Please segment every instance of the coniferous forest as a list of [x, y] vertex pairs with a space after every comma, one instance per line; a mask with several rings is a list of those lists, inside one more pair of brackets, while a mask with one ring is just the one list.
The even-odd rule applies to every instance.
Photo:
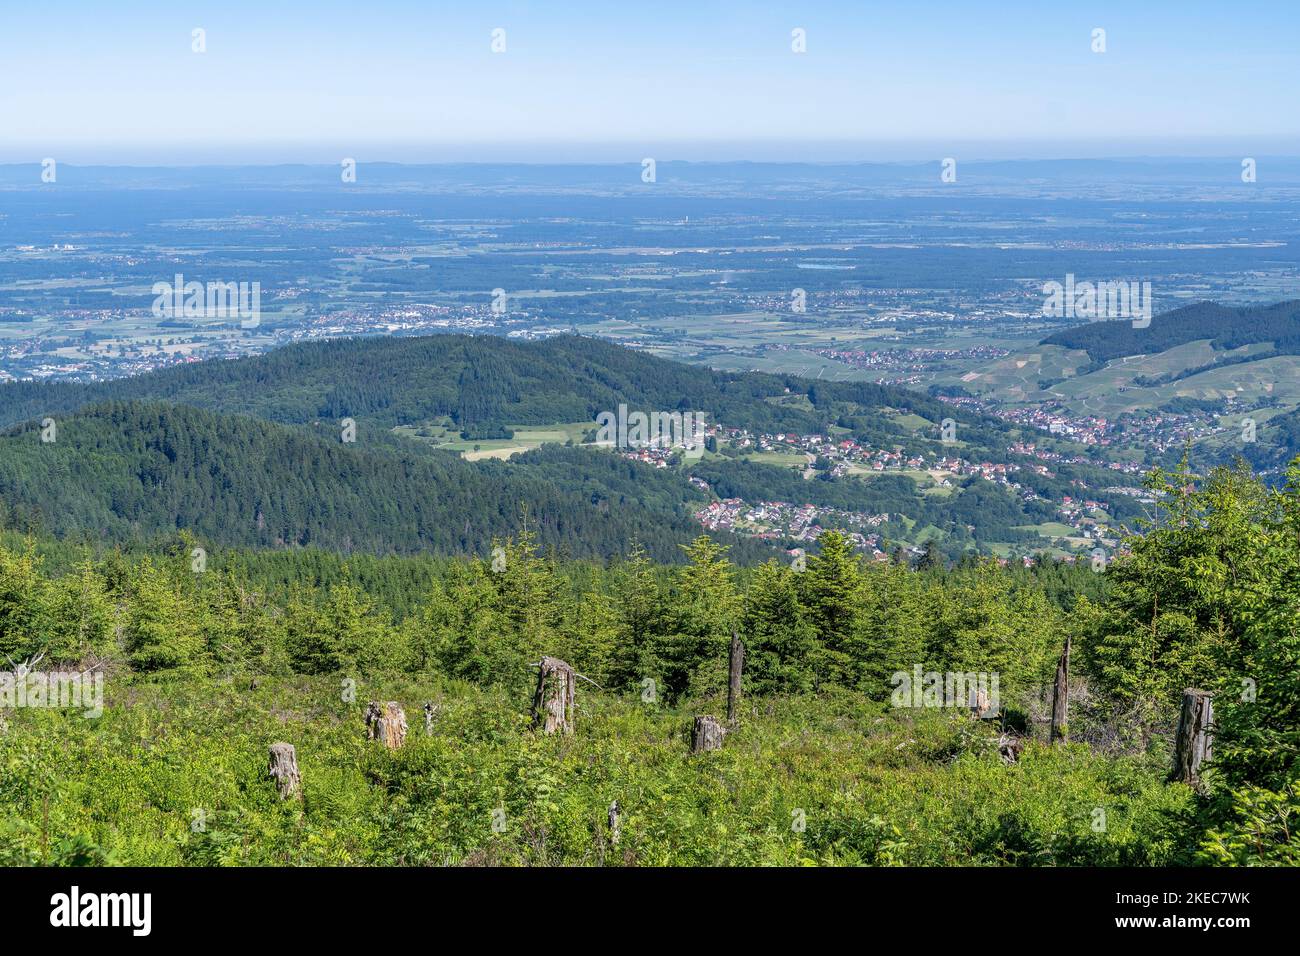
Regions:
[[[29, 671], [102, 674], [101, 707], [0, 707], [0, 859], [9, 864], [461, 864], [1284, 865], [1297, 863], [1300, 644], [1294, 599], [1300, 574], [1300, 467], [1283, 488], [1265, 488], [1244, 469], [1152, 474], [1160, 506], [1123, 556], [1101, 570], [1057, 563], [1005, 568], [990, 559], [867, 562], [834, 530], [802, 561], [736, 562], [725, 545], [700, 534], [670, 564], [654, 560], [638, 542], [608, 560], [574, 558], [545, 547], [526, 513], [481, 556], [347, 556], [319, 546], [272, 550], [200, 547], [190, 530], [131, 544], [63, 540], [11, 527], [0, 539], [0, 654]], [[1188, 780], [1173, 768], [1184, 690], [1213, 694], [1213, 756]], [[572, 669], [568, 732], [546, 733], [535, 710], [540, 666], [557, 659]], [[947, 698], [924, 674], [996, 675], [997, 714]], [[267, 768], [268, 745], [284, 742], [296, 751], [296, 791], [285, 798]], [[1068, 716], [1053, 721], [1052, 686], [1069, 643]], [[720, 748], [699, 752], [693, 729], [704, 714], [724, 725]], [[744, 646], [744, 671], [727, 721], [732, 633]]]

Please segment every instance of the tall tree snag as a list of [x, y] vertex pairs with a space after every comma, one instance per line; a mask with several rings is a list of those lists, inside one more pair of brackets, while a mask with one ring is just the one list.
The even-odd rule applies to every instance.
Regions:
[[569, 664], [557, 658], [545, 656], [540, 660], [538, 681], [533, 706], [534, 727], [541, 727], [546, 735], [560, 731], [567, 734], [573, 732], [573, 715], [576, 679], [574, 670]]
[[1180, 781], [1199, 788], [1201, 766], [1212, 757], [1212, 734], [1211, 730], [1213, 719], [1212, 692], [1190, 688], [1184, 690], [1175, 746], [1174, 764], [1171, 776], [1173, 780]]
[[737, 718], [737, 709], [741, 695], [741, 682], [744, 664], [745, 649], [739, 638], [737, 631], [733, 629], [731, 639], [729, 658], [729, 677], [727, 711], [727, 720], [729, 725], [735, 725]]
[[711, 715], [695, 716], [692, 734], [692, 754], [721, 749], [726, 729]]
[[271, 745], [269, 749], [269, 776], [274, 780], [281, 799], [301, 798], [301, 776], [297, 765], [295, 747], [289, 743], [279, 742]]
[[1053, 692], [1050, 738], [1052, 744], [1066, 741], [1068, 732], [1068, 682], [1071, 639], [1067, 636], [1065, 646], [1057, 666]]
[[398, 702], [390, 701], [381, 706], [378, 702], [373, 701], [368, 704], [365, 719], [367, 740], [377, 740], [389, 749], [399, 749], [404, 745], [408, 727], [405, 714]]

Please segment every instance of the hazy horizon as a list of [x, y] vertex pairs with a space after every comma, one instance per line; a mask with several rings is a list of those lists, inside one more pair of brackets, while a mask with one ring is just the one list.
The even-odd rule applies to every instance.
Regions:
[[337, 166], [343, 156], [361, 163], [406, 166], [468, 165], [613, 166], [639, 163], [648, 155], [660, 163], [790, 165], [911, 165], [936, 162], [952, 154], [967, 163], [1066, 162], [1155, 162], [1238, 161], [1243, 156], [1289, 160], [1300, 159], [1300, 140], [1241, 139], [1229, 141], [1160, 142], [1151, 144], [1062, 142], [1013, 140], [915, 144], [907, 143], [831, 143], [814, 145], [740, 142], [690, 143], [503, 143], [336, 145], [231, 144], [216, 152], [162, 144], [152, 147], [84, 147], [71, 144], [44, 151], [18, 148], [12, 143], [0, 145], [0, 167], [38, 165], [49, 155], [62, 166], [144, 168], [216, 167]]
[[16, 81], [0, 92], [0, 163], [51, 157], [73, 163], [272, 163], [334, 160], [599, 162], [651, 155], [667, 160], [892, 160], [964, 155], [966, 159], [1093, 155], [1300, 152], [1300, 133], [1291, 93], [1300, 68], [1300, 9], [1281, 2], [1238, 3], [1229, 10], [1202, 3], [1092, 3], [1083, 11], [1013, 1], [990, 7], [937, 0], [920, 17], [912, 5], [827, 3], [809, 8], [717, 2], [613, 8], [583, 2], [543, 8], [521, 3], [484, 3], [465, 9], [398, 1], [358, 12], [351, 4], [319, 2], [310, 13], [233, 0], [181, 10], [151, 1], [109, 10], [82, 1], [65, 4], [58, 18], [23, 6], [7, 12], [0, 52]]

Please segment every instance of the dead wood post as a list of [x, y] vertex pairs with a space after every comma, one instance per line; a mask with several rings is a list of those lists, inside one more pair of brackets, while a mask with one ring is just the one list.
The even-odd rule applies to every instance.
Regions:
[[435, 716], [439, 707], [431, 702], [426, 702], [423, 709], [424, 715], [426, 736], [432, 735]]
[[269, 749], [269, 775], [275, 782], [281, 799], [301, 798], [301, 776], [297, 765], [295, 748], [291, 744], [280, 742], [271, 745]]
[[725, 729], [713, 716], [707, 715], [695, 717], [692, 734], [692, 753], [698, 753], [720, 749], [722, 745]]
[[739, 638], [737, 631], [732, 630], [729, 658], [729, 676], [727, 714], [728, 724], [735, 726], [737, 718], [737, 709], [741, 695], [741, 682], [744, 664], [745, 649]]
[[381, 706], [378, 702], [373, 701], [368, 704], [365, 717], [367, 740], [377, 740], [390, 749], [398, 749], [404, 745], [408, 727], [405, 713], [398, 702], [390, 701]]
[[561, 730], [565, 734], [573, 732], [573, 715], [576, 679], [574, 669], [568, 664], [558, 658], [543, 656], [539, 664], [539, 675], [533, 706], [534, 727], [540, 726], [547, 735]]
[[621, 826], [620, 811], [621, 809], [617, 800], [610, 803], [608, 814], [608, 822], [610, 834], [610, 840], [611, 846], [617, 847], [621, 838]]
[[1052, 744], [1066, 741], [1068, 733], [1068, 689], [1069, 661], [1071, 649], [1071, 640], [1068, 635], [1063, 652], [1058, 661], [1054, 685], [1051, 718], [1050, 740]]
[[1212, 725], [1213, 719], [1212, 692], [1190, 688], [1184, 691], [1176, 739], [1174, 764], [1171, 777], [1194, 787], [1200, 787], [1200, 775], [1202, 764], [1212, 757]]

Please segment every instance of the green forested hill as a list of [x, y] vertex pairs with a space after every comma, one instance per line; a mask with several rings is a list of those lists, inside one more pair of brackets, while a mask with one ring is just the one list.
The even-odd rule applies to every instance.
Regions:
[[[722, 373], [665, 360], [603, 341], [567, 336], [527, 344], [496, 337], [445, 335], [419, 338], [352, 339], [294, 345], [253, 358], [202, 363], [100, 384], [18, 383], [0, 387], [0, 424], [27, 423], [0, 439], [0, 502], [17, 526], [124, 541], [186, 529], [224, 546], [319, 547], [350, 552], [459, 554], [488, 548], [493, 537], [517, 529], [521, 511], [531, 515], [543, 543], [573, 557], [609, 557], [636, 539], [657, 559], [671, 562], [694, 529], [690, 513], [709, 499], [678, 471], [652, 469], [588, 449], [549, 445], [506, 461], [467, 462], [391, 432], [393, 425], [449, 421], [472, 438], [498, 435], [510, 426], [588, 421], [625, 403], [634, 410], [697, 410], [709, 421], [764, 432], [826, 433], [833, 425], [869, 445], [908, 451], [938, 450], [938, 423], [947, 416], [961, 421], [967, 455], [1004, 462], [1013, 432], [1006, 425], [907, 390], [864, 383], [824, 383], [774, 375]], [[894, 512], [952, 532], [955, 544], [1034, 537], [1015, 528], [1051, 517], [1015, 506], [1006, 514], [964, 506], [965, 498], [930, 505], [910, 482], [839, 480], [809, 484], [781, 467], [721, 462], [695, 465], [719, 495], [815, 503], [848, 511]], [[772, 553], [765, 544], [728, 538], [745, 563]], [[34, 423], [49, 415], [58, 423], [58, 443], [41, 445]], [[356, 421], [356, 443], [340, 443], [340, 420]], [[934, 432], [902, 423], [909, 414], [934, 424]]]
[[[724, 373], [663, 359], [596, 339], [566, 336], [525, 343], [489, 336], [441, 335], [428, 337], [349, 339], [296, 344], [250, 358], [180, 366], [132, 378], [92, 384], [21, 382], [0, 386], [0, 425], [72, 411], [89, 403], [112, 400], [154, 400], [175, 402], [289, 423], [352, 417], [388, 427], [446, 417], [474, 435], [505, 426], [594, 420], [596, 415], [625, 403], [638, 409], [703, 411], [708, 420], [764, 431], [810, 432], [851, 411], [889, 407], [913, 411], [936, 422], [945, 416], [998, 428], [996, 421], [970, 416], [914, 391], [862, 383], [816, 383], [791, 376]], [[787, 394], [805, 394], [815, 409], [766, 401]]]
[[390, 426], [448, 416], [462, 428], [588, 420], [622, 402], [659, 409], [704, 409], [720, 416], [790, 424], [813, 421], [805, 414], [764, 404], [760, 399], [783, 392], [781, 380], [768, 376], [729, 376], [656, 358], [594, 339], [563, 337], [531, 344], [493, 337], [448, 335], [432, 337], [351, 339], [293, 345], [248, 359], [199, 363], [127, 379], [92, 385], [19, 383], [0, 390], [3, 420], [12, 421], [73, 409], [91, 400], [157, 398], [296, 424], [317, 418], [362, 417]]
[[[533, 454], [526, 463], [466, 462], [453, 454], [341, 443], [335, 431], [302, 429], [166, 403], [108, 402], [59, 420], [56, 442], [42, 443], [37, 425], [16, 426], [0, 437], [0, 496], [12, 525], [41, 528], [63, 537], [122, 540], [190, 530], [204, 540], [229, 546], [314, 547], [383, 554], [428, 551], [444, 554], [486, 553], [494, 537], [516, 533], [523, 510], [545, 544], [575, 558], [602, 557], [622, 552], [633, 539], [665, 561], [678, 558], [677, 546], [695, 533], [686, 507], [703, 496], [675, 476], [589, 449], [552, 447]], [[741, 543], [742, 555], [758, 549], [754, 544]]]
[[1190, 342], [1210, 340], [1216, 350], [1228, 350], [1255, 343], [1273, 342], [1277, 351], [1268, 354], [1293, 354], [1300, 350], [1300, 301], [1292, 300], [1269, 305], [1234, 308], [1210, 302], [1200, 302], [1154, 316], [1148, 328], [1135, 328], [1130, 321], [1098, 321], [1058, 332], [1044, 339], [1041, 344], [1086, 350], [1093, 361], [1101, 363], [1128, 356], [1158, 353]]

